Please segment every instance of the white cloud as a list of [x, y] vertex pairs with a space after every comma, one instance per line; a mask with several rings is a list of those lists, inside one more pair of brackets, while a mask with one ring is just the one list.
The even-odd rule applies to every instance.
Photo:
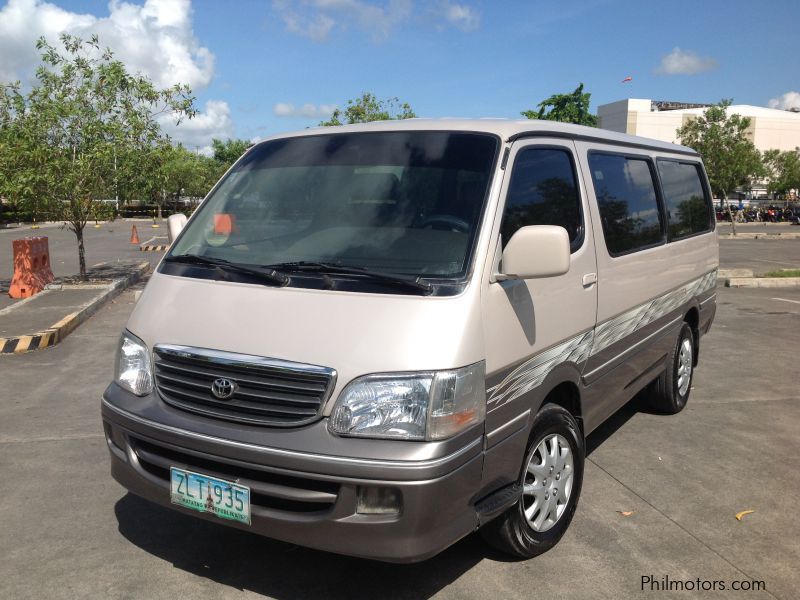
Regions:
[[475, 9], [464, 4], [455, 3], [445, 0], [441, 2], [441, 13], [446, 22], [464, 31], [470, 31], [479, 27], [480, 23], [480, 14]]
[[287, 11], [282, 15], [288, 31], [307, 37], [318, 42], [324, 41], [328, 36], [330, 32], [336, 24], [336, 21], [332, 18], [322, 14], [308, 17], [303, 17], [296, 13]]
[[[324, 41], [335, 31], [343, 31], [354, 28], [366, 33], [375, 41], [385, 40], [397, 26], [407, 21], [413, 16], [414, 6], [412, 0], [388, 0], [378, 3], [369, 3], [362, 0], [303, 0], [292, 2], [288, 0], [273, 0], [273, 10], [283, 21], [288, 31], [311, 39], [318, 42]], [[467, 31], [477, 28], [480, 23], [480, 14], [468, 5], [447, 0], [440, 0], [433, 10], [427, 12], [446, 24]]]
[[776, 98], [772, 98], [767, 105], [771, 108], [786, 110], [793, 110], [797, 111], [800, 110], [800, 93], [794, 91], [790, 91]]
[[196, 150], [207, 155], [213, 154], [211, 143], [212, 138], [225, 139], [232, 138], [234, 133], [233, 121], [230, 116], [230, 108], [227, 102], [216, 100], [209, 100], [193, 119], [185, 119], [176, 125], [173, 117], [167, 113], [158, 118], [162, 129], [176, 141], [182, 143], [188, 150]]
[[306, 103], [301, 106], [296, 106], [290, 103], [276, 103], [273, 108], [274, 115], [280, 117], [326, 118], [329, 117], [337, 107], [331, 104], [323, 104], [317, 105], [310, 103]]
[[315, 41], [325, 41], [334, 28], [346, 29], [352, 26], [366, 32], [376, 41], [386, 39], [394, 27], [408, 18], [411, 14], [412, 0], [390, 0], [379, 7], [360, 0], [303, 0], [299, 2], [291, 2], [287, 0], [274, 0], [273, 8], [283, 20], [288, 31], [307, 37]]
[[662, 57], [660, 65], [656, 70], [657, 73], [668, 75], [692, 75], [712, 70], [717, 68], [718, 64], [716, 59], [709, 57], [701, 57], [691, 50], [682, 50], [676, 46], [670, 53]]
[[111, 47], [115, 53], [115, 57], [124, 62], [130, 71], [143, 73], [152, 79], [158, 86], [167, 87], [176, 83], [188, 84], [194, 88], [201, 88], [210, 84], [214, 71], [214, 57], [208, 48], [201, 46], [192, 31], [192, 12], [190, 0], [148, 0], [142, 5], [129, 4], [118, 0], [111, 0], [108, 5], [108, 16], [98, 17], [91, 14], [73, 13], [43, 0], [10, 0], [0, 11], [0, 80], [8, 81], [30, 77], [39, 61], [39, 54], [35, 47], [35, 40], [42, 35], [51, 43], [57, 42], [58, 34], [67, 33], [87, 38], [96, 33], [99, 37], [101, 45]]
[[[159, 87], [168, 87], [177, 83], [188, 84], [195, 90], [202, 89], [210, 83], [214, 74], [214, 55], [195, 38], [192, 27], [192, 8], [190, 0], [147, 0], [140, 5], [117, 0], [109, 0], [107, 16], [73, 13], [43, 0], [10, 0], [0, 10], [0, 81], [29, 80], [41, 58], [34, 44], [41, 35], [55, 45], [61, 32], [77, 35], [86, 39], [97, 33], [102, 47], [111, 47], [116, 58], [123, 62], [129, 71], [146, 75]], [[163, 130], [188, 148], [210, 153], [211, 137], [226, 138], [232, 137], [234, 130], [228, 103], [211, 99], [193, 119], [185, 119], [176, 127], [173, 116], [165, 114], [159, 117]]]

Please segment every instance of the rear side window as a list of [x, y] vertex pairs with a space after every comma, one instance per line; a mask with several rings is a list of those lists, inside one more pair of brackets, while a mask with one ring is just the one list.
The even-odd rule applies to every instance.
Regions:
[[559, 149], [538, 147], [520, 150], [513, 166], [511, 182], [507, 196], [501, 231], [503, 246], [507, 243], [515, 232], [522, 227], [530, 225], [559, 225], [567, 230], [573, 250], [581, 245], [583, 231], [580, 198], [572, 158], [568, 151]]
[[705, 192], [701, 177], [700, 168], [696, 163], [688, 163], [659, 159], [657, 163], [663, 191], [665, 207], [667, 212], [670, 239], [677, 239], [699, 233], [710, 231], [711, 227], [711, 204], [710, 199]]
[[663, 242], [664, 238], [659, 207], [651, 164], [648, 159], [601, 153], [589, 153], [589, 163], [607, 248], [611, 255], [620, 255]]

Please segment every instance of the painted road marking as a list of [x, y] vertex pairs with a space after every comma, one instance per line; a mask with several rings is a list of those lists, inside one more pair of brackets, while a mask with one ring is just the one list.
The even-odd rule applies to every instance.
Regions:
[[782, 261], [777, 261], [765, 259], [751, 258], [749, 260], [774, 264], [783, 265], [790, 265], [790, 263]]
[[141, 244], [142, 245], [149, 245], [153, 243], [156, 239], [165, 239], [168, 237], [166, 236], [154, 236], [149, 239]]
[[800, 301], [788, 299], [780, 298], [770, 298], [773, 300], [787, 302], [796, 304], [800, 304]]

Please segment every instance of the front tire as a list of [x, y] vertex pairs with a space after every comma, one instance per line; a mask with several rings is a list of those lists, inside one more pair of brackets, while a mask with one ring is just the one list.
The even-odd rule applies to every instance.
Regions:
[[559, 541], [569, 526], [575, 511], [581, 491], [584, 466], [585, 445], [583, 435], [573, 415], [559, 405], [547, 404], [539, 411], [534, 422], [519, 480], [524, 492], [518, 502], [501, 515], [480, 530], [485, 540], [497, 549], [517, 557], [527, 559], [546, 552]]
[[694, 367], [695, 340], [693, 331], [689, 324], [684, 322], [680, 331], [676, 345], [673, 350], [670, 364], [654, 383], [649, 399], [650, 405], [656, 410], [669, 414], [676, 414], [683, 410], [688, 400], [691, 389]]

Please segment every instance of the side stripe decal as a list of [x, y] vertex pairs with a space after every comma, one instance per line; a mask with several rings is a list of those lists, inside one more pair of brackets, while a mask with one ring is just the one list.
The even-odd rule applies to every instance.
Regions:
[[715, 270], [672, 291], [660, 297], [643, 304], [598, 325], [595, 330], [595, 341], [590, 355], [594, 355], [638, 330], [646, 326], [684, 304], [690, 299], [716, 286], [717, 271]]
[[515, 369], [499, 384], [487, 390], [488, 403], [492, 409], [502, 405], [524, 394], [538, 386], [552, 369], [558, 365], [565, 362], [583, 363], [588, 358], [594, 336], [594, 331], [589, 331], [572, 338], [542, 353], [536, 355]]
[[492, 410], [525, 394], [540, 385], [550, 371], [558, 365], [567, 362], [581, 365], [590, 357], [664, 316], [684, 304], [690, 299], [713, 288], [716, 284], [717, 269], [662, 296], [649, 301], [600, 324], [593, 330], [580, 334], [530, 358], [512, 371], [498, 384], [487, 390], [488, 408]]

